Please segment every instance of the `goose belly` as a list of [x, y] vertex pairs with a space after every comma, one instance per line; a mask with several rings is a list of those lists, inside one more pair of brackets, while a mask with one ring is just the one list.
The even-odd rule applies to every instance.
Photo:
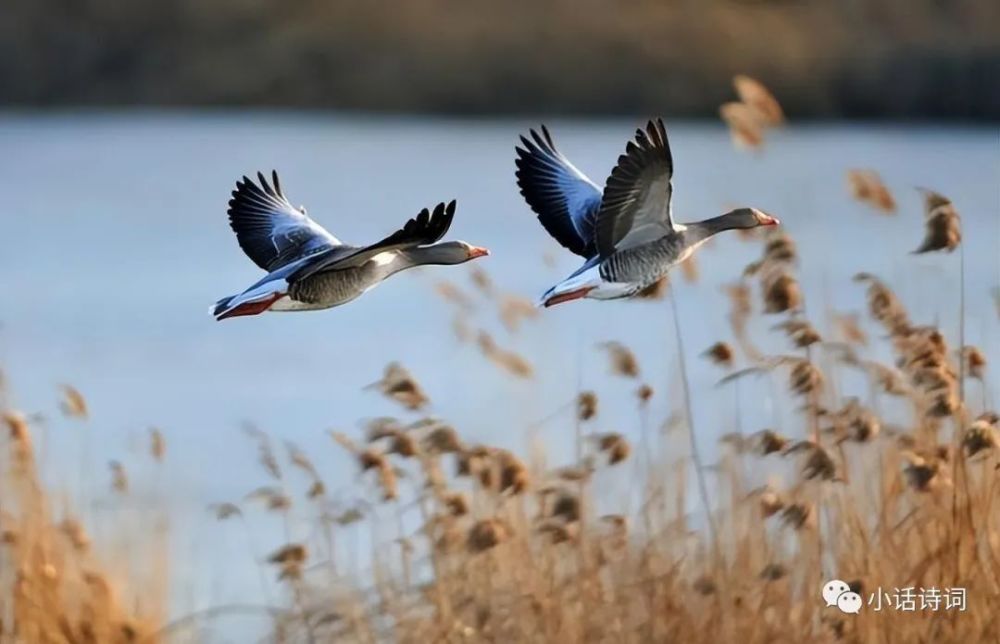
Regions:
[[638, 285], [640, 289], [650, 285], [666, 275], [672, 268], [692, 255], [698, 244], [685, 245], [680, 238], [674, 236], [665, 238], [639, 246], [617, 252], [601, 263], [601, 275], [605, 280]]
[[633, 283], [609, 281], [604, 278], [601, 274], [599, 265], [595, 265], [571, 276], [548, 290], [541, 298], [540, 304], [544, 304], [551, 297], [579, 290], [586, 289], [584, 297], [588, 299], [607, 300], [625, 298], [635, 294], [641, 287]]
[[269, 307], [268, 311], [279, 312], [305, 311], [327, 309], [337, 304], [313, 303], [308, 303], [295, 300], [288, 296], [284, 296]]
[[289, 288], [287, 297], [275, 303], [271, 310], [279, 311], [312, 310], [335, 307], [354, 300], [378, 283], [366, 266], [362, 267], [321, 273], [315, 275], [294, 283]]

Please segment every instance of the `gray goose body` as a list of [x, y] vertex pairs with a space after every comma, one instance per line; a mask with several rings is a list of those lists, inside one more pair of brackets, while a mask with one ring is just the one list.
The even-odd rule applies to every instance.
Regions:
[[672, 213], [672, 183], [673, 163], [666, 132], [662, 120], [648, 122], [645, 130], [639, 129], [612, 171], [602, 191], [557, 150], [549, 131], [543, 126], [540, 134], [532, 129], [529, 138], [521, 136], [522, 146], [516, 148], [517, 181], [523, 195], [545, 229], [562, 245], [585, 259], [584, 264], [567, 278], [543, 294], [541, 303], [546, 306], [581, 298], [615, 299], [633, 296], [665, 275], [673, 266], [687, 258], [705, 240], [724, 230], [777, 224], [778, 220], [754, 208], [740, 208], [715, 218], [688, 224], [675, 223]]
[[661, 278], [676, 264], [684, 260], [690, 253], [684, 232], [666, 235], [658, 239], [616, 252], [600, 262], [599, 274], [602, 279], [611, 282], [624, 282], [635, 283], [640, 290]]
[[345, 269], [341, 271], [320, 273], [295, 282], [290, 285], [288, 291], [289, 298], [302, 304], [304, 308], [328, 308], [346, 303], [356, 298], [383, 279], [379, 274], [376, 263], [371, 260], [360, 267]]
[[472, 246], [462, 241], [438, 242], [448, 231], [455, 213], [455, 202], [438, 204], [432, 211], [425, 208], [396, 232], [370, 246], [354, 246], [343, 243], [309, 218], [302, 208], [294, 209], [282, 193], [277, 173], [273, 171], [271, 184], [258, 172], [259, 186], [246, 177], [238, 183], [229, 207], [230, 224], [243, 250], [252, 261], [269, 273], [240, 294], [220, 299], [211, 311], [217, 319], [256, 314], [266, 311], [295, 311], [331, 308], [352, 301], [395, 273], [417, 266], [431, 264], [457, 264], [489, 254], [486, 249]]

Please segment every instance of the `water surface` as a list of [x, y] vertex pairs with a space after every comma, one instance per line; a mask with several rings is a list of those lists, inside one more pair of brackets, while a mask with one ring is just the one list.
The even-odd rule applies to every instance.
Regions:
[[[166, 497], [171, 517], [175, 614], [211, 604], [265, 599], [239, 525], [216, 525], [203, 508], [212, 501], [236, 500], [268, 480], [240, 426], [248, 420], [310, 453], [336, 497], [346, 503], [359, 494], [354, 465], [324, 432], [334, 427], [359, 436], [358, 419], [401, 412], [364, 387], [393, 359], [411, 367], [433, 399], [432, 412], [453, 422], [467, 439], [527, 451], [525, 425], [563, 406], [580, 387], [599, 391], [603, 410], [594, 428], [639, 436], [633, 381], [611, 378], [597, 342], [615, 338], [635, 349], [644, 381], [656, 388], [649, 423], [658, 426], [681, 401], [676, 345], [668, 302], [580, 302], [547, 310], [515, 336], [501, 329], [492, 304], [481, 299], [471, 321], [534, 362], [536, 377], [522, 382], [502, 373], [450, 333], [454, 309], [435, 294], [434, 283], [447, 279], [471, 292], [470, 266], [432, 268], [397, 276], [347, 307], [310, 314], [274, 314], [217, 323], [206, 313], [211, 303], [256, 281], [260, 273], [238, 248], [224, 214], [230, 190], [241, 174], [277, 168], [289, 199], [345, 241], [364, 243], [383, 237], [423, 207], [456, 197], [459, 209], [449, 236], [492, 248], [493, 256], [475, 264], [488, 271], [501, 290], [533, 297], [576, 267], [576, 258], [552, 243], [523, 202], [513, 180], [513, 147], [528, 121], [462, 121], [222, 113], [195, 114], [0, 116], [0, 221], [4, 235], [0, 271], [0, 364], [10, 379], [18, 406], [50, 415], [41, 443], [49, 474], [83, 516], [94, 519]], [[1000, 334], [989, 291], [1000, 282], [1000, 154], [997, 128], [813, 125], [777, 131], [759, 156], [735, 151], [720, 124], [668, 122], [675, 163], [675, 211], [681, 220], [705, 219], [741, 203], [774, 212], [799, 243], [808, 310], [825, 331], [828, 310], [861, 311], [864, 292], [850, 277], [862, 269], [881, 275], [898, 288], [918, 322], [938, 324], [955, 339], [958, 327], [960, 256], [910, 256], [922, 234], [921, 202], [912, 186], [928, 186], [951, 196], [965, 219], [966, 339], [983, 347], [994, 365], [1000, 363]], [[697, 284], [675, 280], [700, 445], [710, 459], [718, 436], [739, 426], [748, 432], [767, 425], [795, 434], [801, 430], [792, 412], [776, 408], [766, 379], [744, 386], [736, 415], [733, 390], [714, 386], [721, 373], [698, 356], [713, 341], [730, 338], [722, 284], [733, 281], [760, 250], [729, 233], [701, 252]], [[549, 123], [562, 151], [601, 184], [636, 122], [567, 120]], [[897, 195], [900, 213], [881, 217], [849, 199], [844, 178], [848, 167], [876, 167]], [[75, 383], [91, 403], [92, 419], [87, 425], [58, 418], [56, 384]], [[572, 417], [565, 414], [542, 426], [551, 465], [571, 459]], [[134, 479], [132, 500], [112, 499], [104, 462], [113, 458], [123, 461]], [[286, 528], [280, 521], [250, 513], [261, 552], [282, 544]], [[161, 426], [168, 440], [166, 471], [158, 472], [146, 453], [146, 429]], [[787, 352], [785, 341], [761, 322], [755, 327], [761, 346]], [[294, 539], [311, 537], [304, 509], [294, 511], [287, 530]], [[862, 385], [845, 376], [844, 393], [862, 393]], [[290, 486], [303, 490], [307, 479], [289, 471]], [[554, 268], [542, 260], [547, 252], [558, 259]], [[678, 459], [687, 454], [683, 441], [676, 441]]]

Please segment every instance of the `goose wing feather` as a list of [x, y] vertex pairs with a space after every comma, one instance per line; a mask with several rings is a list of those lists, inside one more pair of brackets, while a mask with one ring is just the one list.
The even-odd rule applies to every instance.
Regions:
[[665, 128], [661, 119], [648, 122], [645, 130], [637, 129], [634, 141], [628, 142], [625, 154], [621, 155], [606, 184], [600, 208], [596, 216], [596, 247], [601, 257], [608, 257], [616, 251], [649, 242], [676, 231], [671, 209], [673, 163]]

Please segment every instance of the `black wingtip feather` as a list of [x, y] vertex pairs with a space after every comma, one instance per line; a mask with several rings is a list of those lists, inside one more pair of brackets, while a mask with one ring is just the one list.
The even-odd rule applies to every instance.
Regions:
[[272, 180], [275, 192], [277, 196], [282, 197], [284, 196], [280, 186], [279, 178], [276, 170], [272, 169]]
[[607, 257], [614, 252], [619, 241], [627, 235], [632, 226], [635, 215], [633, 206], [637, 198], [636, 187], [642, 180], [642, 174], [649, 172], [665, 173], [668, 179], [667, 208], [669, 214], [670, 187], [669, 182], [673, 172], [672, 156], [662, 118], [648, 119], [645, 130], [638, 128], [633, 141], [627, 142], [625, 152], [618, 160], [607, 181], [602, 199], [601, 209], [597, 217], [596, 236], [598, 249], [602, 257]]
[[555, 150], [555, 145], [552, 137], [549, 131], [545, 125], [541, 124], [540, 126], [546, 141], [552, 150]]
[[261, 171], [256, 172], [258, 183], [245, 174], [237, 181], [228, 204], [229, 225], [236, 234], [240, 246], [255, 264], [265, 270], [273, 270], [277, 263], [288, 257], [277, 249], [271, 235], [275, 217], [292, 216], [302, 216], [286, 200], [281, 190], [277, 172], [271, 170], [272, 185]]

